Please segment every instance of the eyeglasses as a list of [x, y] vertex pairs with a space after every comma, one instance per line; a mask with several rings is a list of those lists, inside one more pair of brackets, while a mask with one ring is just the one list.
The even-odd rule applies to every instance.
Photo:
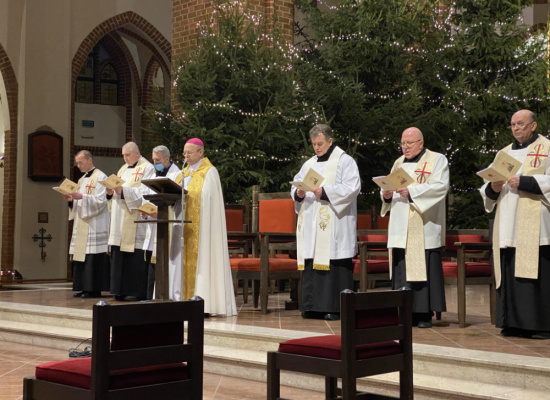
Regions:
[[414, 144], [420, 141], [422, 141], [422, 139], [418, 139], [420, 140], [405, 142], [401, 142], [400, 145], [401, 148], [410, 147], [414, 146]]
[[522, 129], [527, 126], [531, 124], [536, 121], [532, 121], [528, 123], [520, 122], [511, 124], [508, 128], [511, 129], [515, 129], [513, 128], [517, 127], [521, 129]]
[[186, 156], [191, 155], [197, 152], [198, 151], [191, 151], [189, 152], [183, 152], [183, 155]]

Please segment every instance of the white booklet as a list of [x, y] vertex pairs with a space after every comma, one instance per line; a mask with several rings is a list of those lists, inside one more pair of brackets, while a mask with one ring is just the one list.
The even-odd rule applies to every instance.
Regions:
[[394, 191], [400, 188], [403, 188], [408, 186], [414, 182], [414, 178], [409, 175], [402, 167], [401, 167], [386, 176], [382, 176], [371, 178], [378, 186], [384, 190], [389, 191]]
[[510, 155], [503, 151], [499, 151], [496, 156], [494, 161], [491, 166], [482, 170], [477, 172], [476, 174], [486, 180], [492, 182], [497, 182], [506, 181], [510, 178], [516, 175], [521, 167], [521, 163]]
[[57, 187], [53, 187], [52, 189], [64, 195], [69, 195], [77, 191], [79, 188], [78, 184], [68, 179], [65, 179], [61, 184], [61, 185]]
[[318, 188], [324, 182], [324, 177], [315, 171], [311, 167], [302, 181], [291, 181], [290, 183], [294, 186], [304, 191], [312, 191]]

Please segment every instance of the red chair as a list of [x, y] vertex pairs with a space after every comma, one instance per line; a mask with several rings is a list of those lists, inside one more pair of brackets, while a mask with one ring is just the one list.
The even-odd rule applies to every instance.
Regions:
[[377, 280], [389, 280], [389, 261], [387, 243], [388, 237], [387, 230], [378, 229], [380, 230], [368, 230], [358, 231], [359, 258], [353, 259], [354, 267], [354, 279], [359, 281], [361, 293], [369, 288], [373, 289]]
[[[325, 399], [336, 399], [336, 395], [341, 394], [341, 400], [362, 399], [388, 399], [393, 397], [357, 392], [356, 385], [357, 378], [399, 371], [400, 399], [413, 400], [412, 322], [412, 291], [408, 290], [382, 291], [363, 293], [356, 293], [345, 289], [341, 294], [341, 335], [318, 336], [289, 340], [280, 344], [277, 352], [268, 352], [267, 365], [267, 400], [280, 399], [280, 371], [284, 370], [325, 376]], [[338, 389], [338, 379], [342, 381]]]
[[253, 257], [244, 257], [233, 262], [234, 267], [233, 274], [238, 279], [249, 279], [253, 281], [253, 307], [260, 305], [262, 315], [267, 313], [268, 292], [271, 280], [291, 280], [291, 302], [287, 303], [286, 308], [297, 308], [298, 290], [301, 273], [297, 270], [297, 259], [286, 256], [282, 257], [277, 252], [295, 253], [296, 249], [295, 233], [296, 221], [296, 215], [294, 207], [294, 202], [290, 197], [289, 192], [271, 193], [260, 193], [258, 185], [253, 187], [253, 197], [252, 222], [254, 236], [253, 249]]
[[[442, 265], [445, 283], [456, 285], [457, 289], [457, 298], [459, 327], [464, 328], [466, 325], [466, 285], [488, 285], [490, 293], [490, 310], [491, 322], [495, 324], [496, 296], [496, 291], [492, 258], [492, 247], [488, 230], [448, 230], [446, 233], [446, 242]], [[437, 313], [437, 319], [440, 319], [440, 313]]]
[[[168, 400], [182, 399], [197, 400], [202, 399], [204, 330], [204, 301], [196, 296], [189, 301], [181, 302], [158, 302], [110, 305], [102, 301], [93, 306], [92, 356], [88, 358], [77, 358], [46, 363], [36, 367], [36, 377], [23, 378], [23, 400], [87, 400], [158, 399]], [[188, 326], [184, 335], [184, 324]]]

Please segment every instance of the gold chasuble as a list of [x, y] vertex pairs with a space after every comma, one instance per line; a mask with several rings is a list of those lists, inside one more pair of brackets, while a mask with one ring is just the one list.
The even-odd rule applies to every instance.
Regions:
[[[538, 279], [541, 212], [541, 196], [523, 191], [518, 191], [519, 197], [517, 219], [516, 244], [515, 267], [515, 278]], [[545, 173], [550, 145], [550, 140], [540, 135], [537, 140], [529, 146], [527, 156], [524, 162], [522, 176], [532, 176]], [[500, 287], [501, 282], [499, 233], [500, 219], [500, 203], [503, 197], [499, 195], [493, 231], [493, 252], [496, 287]], [[500, 151], [508, 152], [511, 148], [512, 144]]]
[[[89, 219], [83, 219], [77, 214], [75, 217], [77, 221], [76, 237], [75, 238], [73, 259], [74, 261], [83, 262], [85, 261], [89, 232]], [[84, 194], [91, 195], [95, 195], [98, 176], [102, 173], [97, 167], [90, 177], [85, 189]], [[86, 174], [80, 178], [79, 183], [81, 186], [81, 182], [86, 178]]]
[[[213, 166], [207, 157], [203, 159], [198, 169], [189, 171], [189, 165], [183, 170], [183, 177], [191, 176], [192, 178], [187, 189], [187, 193], [185, 197], [185, 220], [191, 221], [191, 223], [184, 224], [183, 232], [184, 242], [183, 269], [183, 300], [187, 300], [194, 296], [198, 254], [199, 238], [201, 203], [201, 195], [206, 175], [209, 169]], [[181, 181], [181, 174], [176, 180], [176, 182]]]
[[[425, 252], [424, 223], [421, 215], [411, 203], [409, 210], [407, 236], [405, 252], [406, 274], [406, 280], [410, 282], [419, 281], [426, 281], [427, 279]], [[411, 186], [427, 183], [431, 176], [438, 153], [426, 149], [424, 154], [416, 165], [413, 178], [416, 180]], [[405, 158], [403, 155], [396, 162], [392, 171], [400, 168]]]
[[[139, 211], [137, 210], [132, 211], [124, 204], [123, 209], [124, 216], [122, 226], [122, 234], [120, 247], [120, 251], [127, 252], [134, 252], [135, 248], [135, 240], [137, 228], [136, 220], [137, 222], [139, 215]], [[141, 181], [144, 175], [145, 169], [148, 161], [144, 158], [142, 156], [134, 168], [130, 179], [125, 182], [123, 186], [136, 188], [141, 186]], [[117, 173], [117, 177], [122, 177], [128, 168], [126, 163]]]

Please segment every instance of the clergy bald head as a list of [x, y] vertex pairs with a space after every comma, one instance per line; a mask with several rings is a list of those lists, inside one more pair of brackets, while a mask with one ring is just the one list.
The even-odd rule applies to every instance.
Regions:
[[139, 148], [136, 143], [132, 142], [127, 142], [122, 148], [122, 153], [125, 163], [131, 166], [135, 164], [141, 158], [141, 154], [140, 153]]
[[184, 144], [183, 154], [189, 165], [193, 165], [200, 161], [204, 156], [204, 144], [201, 139], [197, 138], [191, 138]]
[[512, 117], [510, 129], [511, 128], [515, 139], [521, 144], [523, 144], [529, 140], [533, 135], [537, 126], [535, 114], [529, 110], [525, 109], [516, 112]]
[[92, 155], [88, 150], [80, 150], [75, 157], [75, 163], [76, 165], [82, 173], [86, 173], [93, 169], [94, 167]]
[[423, 150], [423, 146], [424, 142], [422, 133], [417, 127], [411, 127], [403, 130], [400, 146], [404, 155], [406, 159], [410, 159], [415, 157]]
[[329, 125], [323, 124], [317, 124], [309, 131], [311, 141], [315, 152], [318, 157], [324, 156], [331, 146], [333, 142], [333, 132]]

